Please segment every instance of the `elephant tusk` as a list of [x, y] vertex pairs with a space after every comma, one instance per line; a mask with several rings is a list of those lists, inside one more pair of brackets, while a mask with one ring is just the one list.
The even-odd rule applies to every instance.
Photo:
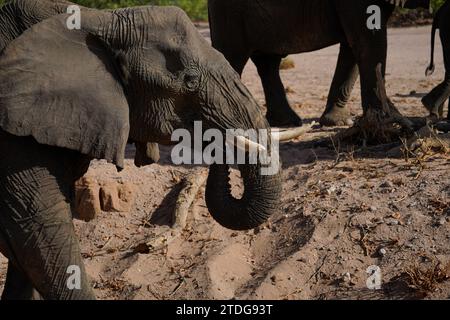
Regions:
[[230, 145], [235, 146], [239, 149], [247, 152], [253, 150], [261, 152], [265, 152], [266, 148], [262, 145], [252, 141], [249, 139], [243, 136], [232, 136], [234, 137], [227, 138], [227, 141]]
[[290, 129], [286, 129], [272, 128], [271, 131], [273, 139], [275, 139], [281, 142], [283, 142], [294, 139], [310, 131], [315, 124], [316, 126], [316, 122], [312, 122], [311, 124], [306, 125], [296, 128]]

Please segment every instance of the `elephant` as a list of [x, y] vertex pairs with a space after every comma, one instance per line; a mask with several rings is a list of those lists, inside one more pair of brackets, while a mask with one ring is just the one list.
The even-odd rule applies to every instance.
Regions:
[[[381, 102], [376, 93], [377, 85], [376, 68], [377, 64], [382, 64], [382, 75], [385, 75], [387, 51], [387, 23], [396, 5], [401, 5], [407, 8], [429, 8], [430, 4], [429, 0], [281, 0], [209, 0], [208, 5], [212, 44], [214, 48], [222, 52], [238, 73], [242, 73], [244, 67], [250, 58], [256, 66], [264, 88], [267, 107], [267, 118], [271, 126], [296, 126], [301, 124], [302, 120], [290, 107], [279, 72], [280, 61], [287, 55], [313, 51], [340, 43], [340, 51], [334, 76], [329, 92], [325, 110], [320, 119], [320, 123], [325, 126], [348, 125], [352, 123], [351, 114], [345, 107], [358, 76], [360, 73], [362, 104], [364, 113], [368, 108], [381, 109]], [[368, 28], [368, 21], [371, 16], [374, 4], [380, 8], [380, 30]]]
[[[435, 40], [436, 32], [439, 28], [439, 33], [443, 49], [444, 62], [445, 68], [445, 77], [443, 81], [432, 90], [432, 91], [422, 98], [422, 103], [430, 113], [431, 117], [439, 119], [444, 117], [444, 105], [450, 96], [450, 22], [448, 21], [450, 17], [450, 1], [446, 1], [435, 14], [432, 30], [431, 47], [431, 59], [430, 64], [426, 70], [426, 75], [429, 76], [434, 72], [435, 68], [434, 62]], [[449, 109], [447, 119], [450, 120], [450, 102], [449, 105]]]
[[[178, 8], [146, 6], [105, 11], [81, 8], [81, 28], [69, 29], [67, 21], [72, 17], [66, 11], [71, 2], [56, 0], [18, 0], [9, 2], [0, 9], [0, 250], [8, 259], [8, 270], [2, 299], [95, 299], [82, 260], [72, 221], [75, 182], [84, 175], [93, 159], [105, 159], [121, 170], [124, 166], [125, 147], [128, 141], [138, 142], [144, 152], [149, 144], [173, 145], [172, 134], [178, 129], [185, 129], [192, 133], [195, 122], [201, 121], [204, 129], [216, 129], [224, 132], [229, 129], [263, 129], [270, 133], [270, 128], [256, 101], [227, 60], [201, 36], [185, 12]], [[267, 220], [279, 207], [281, 191], [281, 169], [271, 175], [263, 175], [261, 169], [265, 165], [260, 160], [255, 164], [246, 163], [238, 166], [243, 179], [244, 193], [239, 199], [232, 197], [229, 182], [229, 165], [217, 163], [210, 164], [204, 199], [211, 215], [222, 226], [235, 230], [253, 229]], [[242, 135], [235, 139], [250, 142]]]

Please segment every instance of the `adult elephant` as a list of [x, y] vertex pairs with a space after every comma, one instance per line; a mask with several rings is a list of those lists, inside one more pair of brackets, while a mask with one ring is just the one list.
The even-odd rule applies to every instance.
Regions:
[[[299, 116], [290, 108], [279, 73], [280, 60], [286, 55], [312, 51], [340, 43], [340, 51], [336, 69], [329, 93], [326, 108], [320, 120], [321, 124], [329, 126], [351, 124], [351, 116], [345, 106], [358, 76], [358, 67], [361, 79], [362, 106], [364, 111], [370, 108], [381, 108], [381, 102], [376, 93], [377, 86], [376, 65], [381, 64], [384, 77], [387, 51], [387, 23], [396, 5], [403, 5], [408, 8], [429, 7], [430, 0], [360, 0], [356, 1], [342, 0], [208, 0], [212, 42], [214, 47], [223, 53], [238, 73], [242, 73], [244, 66], [250, 57], [255, 64], [263, 84], [267, 105], [267, 118], [272, 126], [294, 126], [302, 124]], [[368, 8], [376, 4], [380, 9], [380, 30], [369, 30], [367, 22], [372, 13], [368, 14]]]
[[[173, 131], [180, 128], [193, 130], [194, 121], [202, 121], [204, 129], [268, 129], [268, 125], [255, 101], [223, 56], [208, 45], [182, 10], [171, 7], [143, 7], [112, 11], [82, 10], [81, 29], [68, 30], [68, 14], [54, 14], [71, 4], [64, 1], [22, 0], [11, 2], [0, 9], [3, 37], [0, 58], [0, 184], [0, 249], [9, 259], [7, 278], [2, 299], [27, 299], [37, 295], [45, 299], [88, 299], [95, 298], [87, 279], [71, 219], [74, 182], [85, 173], [92, 159], [105, 159], [123, 168], [125, 146], [129, 138], [144, 145], [148, 142], [170, 144]], [[214, 164], [210, 168], [205, 197], [211, 215], [225, 227], [238, 230], [254, 228], [266, 220], [278, 207], [281, 189], [280, 173], [262, 176], [262, 163], [239, 165], [246, 189], [240, 200], [231, 196], [227, 165]], [[71, 275], [79, 276], [79, 280], [67, 285]]]

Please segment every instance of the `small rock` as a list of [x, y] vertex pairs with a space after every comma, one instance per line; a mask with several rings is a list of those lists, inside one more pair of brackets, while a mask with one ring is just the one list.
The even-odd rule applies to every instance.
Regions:
[[387, 250], [385, 248], [381, 248], [379, 251], [379, 254], [383, 257], [387, 254]]
[[275, 275], [271, 276], [270, 281], [271, 279], [272, 283], [275, 283], [277, 279]]
[[405, 244], [405, 247], [411, 249], [415, 248], [414, 247], [414, 245], [410, 243]]
[[288, 94], [292, 94], [296, 92], [291, 88], [292, 87], [287, 86], [285, 89], [285, 92]]
[[106, 212], [130, 212], [134, 203], [135, 198], [134, 193], [134, 186], [129, 183], [119, 183], [115, 181], [108, 181], [101, 186], [100, 191], [100, 202], [102, 210]]
[[343, 277], [343, 281], [346, 283], [351, 283], [352, 279], [351, 276], [352, 275], [348, 272], [344, 274]]
[[371, 207], [369, 208], [371, 212], [373, 212], [377, 211], [377, 207], [373, 206], [369, 206]]
[[327, 189], [328, 196], [329, 195], [330, 195], [335, 192], [337, 191], [335, 190], [337, 190], [335, 186], [331, 186], [331, 187]]
[[75, 183], [75, 204], [73, 212], [73, 217], [76, 219], [82, 220], [87, 222], [93, 220], [97, 215], [101, 213], [101, 209], [100, 200], [98, 196], [100, 187], [95, 179], [90, 177], [83, 177]]
[[389, 225], [398, 225], [399, 223], [399, 221], [397, 220], [391, 220], [389, 223]]

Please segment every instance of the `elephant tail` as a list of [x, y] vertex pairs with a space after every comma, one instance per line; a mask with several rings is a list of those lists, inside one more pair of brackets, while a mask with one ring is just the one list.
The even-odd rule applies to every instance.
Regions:
[[436, 32], [438, 28], [439, 24], [439, 12], [438, 12], [435, 17], [434, 21], [433, 22], [431, 37], [431, 56], [430, 63], [425, 72], [425, 76], [430, 76], [434, 73], [435, 69], [434, 56], [435, 48], [435, 44]]

